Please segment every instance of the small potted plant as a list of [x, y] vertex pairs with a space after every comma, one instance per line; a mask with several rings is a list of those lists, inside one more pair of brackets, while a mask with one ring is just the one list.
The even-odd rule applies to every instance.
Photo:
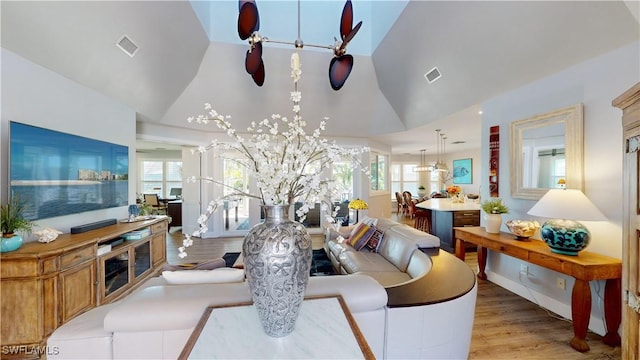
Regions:
[[426, 194], [426, 190], [425, 186], [421, 185], [418, 188], [418, 189], [417, 193], [419, 197], [425, 197], [427, 193]]
[[16, 250], [21, 247], [23, 241], [21, 236], [14, 233], [18, 231], [30, 231], [34, 224], [30, 221], [23, 217], [24, 205], [18, 201], [17, 197], [12, 197], [8, 204], [0, 205], [0, 229], [2, 233], [0, 252], [7, 252]]
[[499, 233], [502, 220], [502, 214], [508, 213], [508, 209], [506, 205], [502, 202], [502, 199], [498, 198], [491, 198], [481, 203], [481, 208], [484, 213], [485, 227], [487, 233]]
[[139, 215], [142, 216], [146, 216], [151, 215], [153, 211], [153, 207], [150, 204], [142, 203], [138, 205], [139, 209]]

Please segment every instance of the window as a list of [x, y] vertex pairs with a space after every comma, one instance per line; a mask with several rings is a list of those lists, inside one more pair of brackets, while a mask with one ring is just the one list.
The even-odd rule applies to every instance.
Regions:
[[[355, 166], [351, 158], [339, 161], [334, 161], [330, 168], [324, 170], [321, 168], [322, 164], [317, 161], [308, 164], [305, 168], [305, 173], [312, 174], [322, 171], [332, 175], [329, 177], [334, 180], [337, 188], [337, 191], [331, 195], [331, 201], [336, 202], [343, 202], [354, 198], [354, 170]], [[306, 201], [317, 201], [320, 199], [306, 199]]]
[[250, 209], [251, 203], [249, 198], [245, 196], [230, 196], [239, 192], [248, 193], [250, 188], [250, 180], [246, 166], [246, 159], [239, 157], [237, 153], [230, 152], [223, 155], [223, 182], [224, 186], [214, 186], [222, 191], [222, 196], [229, 196], [224, 200], [222, 209], [217, 216], [222, 217], [224, 224], [224, 231], [234, 232], [240, 230], [248, 230], [251, 226]]
[[332, 171], [333, 177], [337, 182], [338, 192], [334, 196], [333, 201], [340, 202], [352, 199], [354, 194], [353, 173], [353, 169], [354, 167], [351, 161], [337, 161], [333, 163]]
[[371, 190], [383, 191], [387, 189], [386, 180], [387, 156], [378, 154], [372, 152], [371, 155]]
[[414, 171], [414, 168], [419, 165], [416, 163], [394, 163], [391, 167], [391, 196], [392, 200], [395, 200], [395, 192], [409, 191], [412, 195], [416, 195], [418, 191], [419, 181], [419, 173]]
[[428, 173], [429, 175], [429, 193], [438, 192], [439, 192], [445, 188], [445, 182], [446, 172], [440, 171], [432, 171]]
[[[304, 165], [306, 166], [301, 170], [303, 174], [307, 174], [311, 176], [318, 173], [325, 171], [322, 167], [322, 163], [318, 160], [314, 160]], [[300, 202], [317, 203], [321, 200], [314, 194], [308, 193], [303, 193], [293, 201]]]
[[182, 188], [182, 161], [170, 160], [142, 160], [140, 163], [141, 172], [139, 189], [142, 194], [156, 193], [162, 198], [168, 197], [171, 188]]
[[249, 180], [245, 170], [242, 159], [238, 160], [235, 159], [223, 158], [224, 176], [224, 180], [223, 195], [226, 196], [233, 194], [239, 191], [247, 193], [249, 192], [248, 183], [249, 185]]

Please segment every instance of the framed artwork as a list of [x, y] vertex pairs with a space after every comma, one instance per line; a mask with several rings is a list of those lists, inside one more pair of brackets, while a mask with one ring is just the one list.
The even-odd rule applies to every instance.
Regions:
[[490, 154], [489, 165], [490, 169], [489, 176], [489, 192], [491, 197], [499, 197], [498, 175], [499, 165], [499, 152], [500, 148], [499, 133], [499, 127], [498, 125], [490, 127], [489, 142]]
[[464, 159], [453, 160], [453, 184], [472, 184], [472, 158], [468, 158]]

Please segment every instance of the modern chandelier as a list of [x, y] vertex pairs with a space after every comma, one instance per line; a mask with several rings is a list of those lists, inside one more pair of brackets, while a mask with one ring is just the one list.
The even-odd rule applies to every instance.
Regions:
[[362, 25], [362, 20], [353, 27], [353, 12], [351, 0], [347, 0], [343, 8], [340, 24], [340, 39], [334, 38], [334, 44], [329, 46], [306, 44], [302, 41], [300, 33], [300, 0], [298, 0], [298, 36], [294, 42], [280, 41], [273, 40], [259, 33], [260, 22], [258, 10], [255, 0], [239, 0], [238, 35], [243, 40], [248, 40], [250, 47], [246, 54], [245, 63], [245, 68], [258, 86], [262, 86], [265, 79], [265, 68], [262, 56], [262, 43], [269, 42], [292, 45], [297, 49], [302, 49], [306, 46], [333, 50], [334, 54], [329, 67], [329, 80], [332, 88], [337, 91], [343, 86], [349, 76], [352, 69], [354, 60], [352, 55], [346, 53], [346, 47], [356, 34]]
[[436, 129], [437, 153], [437, 158], [436, 162], [431, 169], [431, 171], [445, 172], [449, 171], [449, 169], [445, 162], [441, 160], [440, 156], [441, 154], [441, 147], [443, 152], [445, 146], [444, 142], [446, 139], [445, 134], [441, 133], [441, 129]]
[[420, 165], [415, 167], [414, 167], [413, 171], [416, 172], [425, 172], [430, 171], [431, 167], [430, 166], [426, 164], [426, 149], [421, 149]]

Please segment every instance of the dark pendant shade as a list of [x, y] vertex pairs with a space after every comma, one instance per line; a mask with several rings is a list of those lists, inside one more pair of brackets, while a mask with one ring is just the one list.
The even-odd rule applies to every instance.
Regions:
[[353, 38], [356, 35], [360, 28], [362, 24], [362, 21], [360, 21], [344, 38], [342, 47], [345, 48], [347, 45]]
[[343, 39], [350, 33], [352, 29], [353, 19], [353, 12], [351, 0], [347, 0], [343, 8], [340, 25], [340, 30], [341, 38]]
[[242, 40], [246, 40], [255, 31], [259, 31], [259, 16], [257, 7], [254, 1], [244, 1], [240, 0], [239, 2], [240, 8], [238, 20], [238, 32], [239, 36]]
[[333, 58], [330, 63], [329, 74], [329, 78], [331, 86], [336, 91], [340, 89], [344, 84], [349, 76], [353, 66], [353, 56], [348, 54]]
[[252, 75], [257, 72], [262, 62], [262, 43], [258, 43], [254, 44], [253, 49], [247, 50], [245, 62], [245, 68], [247, 72]]
[[261, 86], [264, 84], [265, 76], [265, 70], [263, 61], [261, 59], [258, 69], [255, 73], [252, 74], [252, 77], [257, 86]]

